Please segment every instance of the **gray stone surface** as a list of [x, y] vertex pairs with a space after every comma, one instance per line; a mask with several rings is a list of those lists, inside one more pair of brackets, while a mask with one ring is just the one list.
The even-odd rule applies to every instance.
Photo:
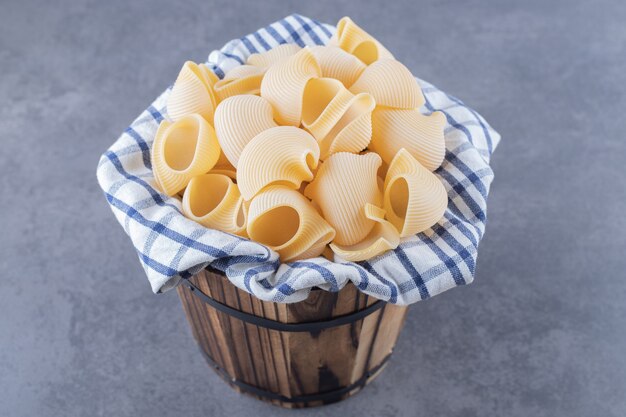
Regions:
[[347, 13], [384, 42], [413, 72], [477, 108], [505, 137], [492, 162], [497, 176], [491, 194], [487, 234], [481, 247], [476, 282], [413, 306], [392, 362], [378, 380], [357, 397], [327, 408], [301, 411], [298, 415], [387, 416], [626, 416], [626, 116], [626, 4], [621, 1], [432, 2], [394, 1], [377, 2], [175, 1], [109, 1], [43, 2], [0, 0], [0, 356], [0, 416], [282, 416], [290, 413], [235, 394], [207, 368], [194, 344], [175, 293], [153, 296], [130, 244], [108, 208], [94, 178], [98, 156], [160, 91], [172, 82], [184, 59], [202, 60], [212, 48], [295, 11], [332, 23]]

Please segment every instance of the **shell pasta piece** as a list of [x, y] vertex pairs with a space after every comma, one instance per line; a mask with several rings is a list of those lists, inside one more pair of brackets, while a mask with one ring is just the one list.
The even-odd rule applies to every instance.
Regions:
[[319, 158], [319, 147], [315, 139], [304, 130], [290, 126], [279, 126], [264, 131], [257, 135], [247, 144], [242, 153], [237, 168], [237, 183], [245, 200], [249, 200], [265, 187], [274, 184], [280, 184], [297, 190], [303, 181], [310, 181], [313, 177], [313, 171], [317, 166]]
[[304, 90], [303, 98], [302, 124], [319, 142], [323, 139], [337, 123], [348, 108], [354, 95], [347, 90], [340, 81], [329, 78], [315, 78], [308, 81]]
[[240, 155], [244, 148], [255, 136], [263, 131], [277, 126], [273, 119], [273, 110], [269, 102], [262, 97], [251, 95], [241, 95], [228, 98], [219, 104], [215, 113], [215, 128], [216, 134], [224, 155], [233, 166], [237, 167]]
[[321, 72], [317, 62], [309, 48], [304, 48], [294, 55], [281, 60], [267, 70], [261, 84], [261, 96], [269, 101], [274, 108], [276, 121], [282, 125], [299, 126], [301, 122], [302, 106], [302, 99], [306, 84], [310, 79], [319, 77]]
[[378, 41], [353, 22], [349, 17], [344, 17], [338, 22], [335, 34], [332, 37], [330, 43], [338, 46], [344, 50], [352, 54], [368, 65], [380, 59], [393, 59], [393, 55]]
[[402, 238], [424, 231], [439, 221], [442, 217], [447, 207], [448, 199], [446, 190], [440, 179], [423, 166], [405, 149], [401, 149], [396, 155], [390, 165], [385, 179], [384, 190], [384, 207], [387, 214], [387, 218], [398, 230]]
[[282, 262], [319, 256], [324, 250], [326, 246], [335, 237], [335, 231], [319, 214], [307, 199], [297, 191], [281, 186], [270, 186], [251, 200], [249, 206], [247, 232], [250, 238], [268, 246], [279, 253]]
[[430, 115], [423, 115], [417, 109], [405, 110], [377, 107], [372, 114], [372, 138], [369, 148], [380, 155], [388, 165], [399, 150], [404, 148], [428, 170], [433, 171], [441, 165], [445, 155], [444, 130], [446, 119], [442, 112], [435, 112]]
[[227, 73], [224, 79], [217, 81], [214, 86], [214, 89], [219, 102], [231, 96], [245, 94], [259, 94], [262, 79], [266, 69], [250, 65], [243, 65], [234, 68]]
[[354, 94], [366, 92], [372, 95], [378, 106], [384, 106], [396, 108], [408, 109], [419, 108], [425, 103], [424, 97], [420, 86], [409, 70], [400, 62], [394, 60], [385, 59], [376, 62], [366, 68], [354, 84], [349, 88]]
[[362, 61], [340, 48], [335, 46], [313, 46], [311, 51], [317, 60], [319, 64], [322, 76], [339, 80], [348, 88], [357, 80], [361, 73], [365, 70], [366, 66]]
[[337, 80], [329, 78], [310, 79], [306, 86], [303, 96], [303, 102], [302, 125], [319, 141], [321, 153], [321, 159], [326, 159], [330, 154], [338, 152], [358, 152], [366, 148], [371, 138], [371, 113], [375, 106], [375, 102], [369, 94], [363, 93], [356, 96], [349, 92], [342, 83]]
[[173, 123], [163, 120], [157, 131], [153, 145], [151, 155], [153, 170], [157, 183], [167, 195], [173, 196], [187, 186], [188, 182], [194, 177], [207, 172], [214, 167], [220, 156], [220, 148], [213, 128], [201, 115], [196, 114], [186, 116]]
[[314, 179], [305, 189], [305, 195], [314, 201], [321, 209], [324, 217], [336, 231], [335, 243], [342, 245], [351, 245], [359, 242], [365, 238], [375, 225], [375, 221], [367, 217], [364, 208], [369, 203], [380, 207], [382, 202], [382, 193], [377, 184], [377, 172], [382, 162], [379, 156], [374, 153], [360, 155], [342, 152], [331, 155], [321, 166]]
[[213, 89], [214, 85], [218, 80], [217, 76], [203, 64], [199, 65], [191, 61], [187, 61], [182, 68], [167, 99], [167, 112], [170, 119], [176, 121], [190, 114], [199, 114], [212, 124], [214, 111], [217, 104], [217, 100]]
[[367, 147], [371, 140], [372, 134], [372, 113], [376, 104], [372, 97], [366, 93], [362, 93], [355, 96], [351, 101], [350, 106], [330, 132], [320, 142], [320, 150], [321, 154], [320, 159], [324, 160], [332, 154], [340, 152], [347, 152], [358, 153]]
[[237, 186], [232, 179], [225, 175], [208, 173], [194, 177], [189, 183], [184, 193], [182, 206], [184, 214], [189, 218], [201, 224], [206, 227], [216, 229], [235, 234], [245, 234], [246, 224], [245, 226], [246, 215], [242, 197]]
[[279, 45], [265, 52], [252, 54], [248, 57], [247, 62], [248, 65], [254, 65], [259, 67], [266, 68], [276, 63], [282, 59], [293, 55], [300, 51], [301, 47], [295, 44], [288, 43]]
[[355, 262], [367, 260], [391, 249], [395, 249], [399, 244], [400, 238], [396, 229], [391, 223], [384, 219], [385, 211], [380, 208], [370, 204], [366, 204], [364, 211], [367, 218], [375, 222], [374, 226], [368, 235], [361, 241], [352, 245], [340, 245], [336, 243], [331, 243], [330, 248], [338, 255], [345, 260]]

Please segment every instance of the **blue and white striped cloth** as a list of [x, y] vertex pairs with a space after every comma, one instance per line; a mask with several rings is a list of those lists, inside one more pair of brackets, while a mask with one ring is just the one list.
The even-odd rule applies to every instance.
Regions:
[[[134, 245], [154, 292], [166, 291], [209, 265], [224, 272], [232, 283], [264, 300], [289, 303], [306, 299], [312, 286], [337, 292], [350, 280], [363, 292], [395, 304], [410, 304], [433, 296], [453, 287], [470, 283], [474, 276], [478, 246], [485, 229], [487, 196], [493, 176], [488, 160], [501, 138], [481, 116], [461, 102], [423, 81], [419, 80], [426, 98], [425, 113], [440, 110], [447, 116], [445, 138], [447, 151], [444, 163], [436, 172], [448, 190], [449, 204], [443, 219], [431, 229], [403, 241], [398, 248], [365, 262], [334, 262], [320, 258], [281, 264], [277, 254], [263, 245], [219, 231], [206, 228], [182, 216], [180, 200], [161, 194], [155, 185], [150, 163], [150, 150], [158, 125], [164, 117], [166, 99], [170, 90], [164, 92], [141, 114], [101, 158], [97, 172], [98, 180], [115, 215]], [[249, 54], [265, 51], [283, 43], [295, 43], [301, 46], [327, 43], [335, 28], [299, 15], [292, 15], [254, 33], [230, 42], [221, 49], [210, 54], [207, 64], [220, 78], [230, 69], [245, 62]]]

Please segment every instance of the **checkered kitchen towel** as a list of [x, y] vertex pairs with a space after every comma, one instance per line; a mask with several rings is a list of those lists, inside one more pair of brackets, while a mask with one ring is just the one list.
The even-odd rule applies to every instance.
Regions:
[[[316, 286], [331, 291], [338, 291], [350, 280], [363, 292], [395, 304], [410, 304], [438, 294], [453, 287], [472, 282], [475, 269], [478, 244], [484, 233], [486, 217], [486, 200], [493, 175], [488, 159], [501, 138], [482, 117], [461, 102], [423, 81], [419, 80], [426, 98], [425, 112], [442, 111], [447, 117], [445, 137], [447, 151], [443, 164], [435, 173], [441, 178], [448, 192], [449, 204], [443, 219], [431, 229], [403, 241], [398, 248], [364, 262], [332, 262], [321, 257], [281, 265], [277, 254], [263, 245], [219, 231], [208, 229], [184, 217], [179, 200], [160, 193], [156, 187], [151, 168], [150, 150], [158, 125], [164, 117], [166, 99], [170, 90], [166, 90], [132, 124], [101, 158], [97, 172], [98, 180], [115, 215], [134, 245], [154, 292], [166, 291], [209, 265], [224, 272], [232, 283], [264, 300], [279, 302], [296, 302], [306, 298], [311, 288]], [[282, 43], [295, 43], [301, 46], [327, 43], [334, 31], [333, 27], [299, 15], [293, 15], [242, 38], [230, 42], [220, 50], [211, 53], [207, 63], [220, 78], [231, 68], [244, 63], [249, 54], [266, 51]]]

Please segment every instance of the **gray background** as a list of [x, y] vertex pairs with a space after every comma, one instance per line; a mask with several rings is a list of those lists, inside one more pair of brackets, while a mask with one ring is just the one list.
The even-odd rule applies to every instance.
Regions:
[[295, 11], [331, 23], [348, 14], [387, 45], [414, 73], [467, 102], [485, 116], [504, 137], [492, 161], [496, 179], [491, 192], [487, 233], [481, 247], [476, 282], [413, 306], [393, 360], [378, 380], [359, 395], [335, 406], [292, 413], [300, 415], [385, 416], [626, 416], [626, 185], [626, 96], [626, 4], [622, 1], [428, 1], [341, 2], [139, 1], [34, 2], [1, 0], [0, 19], [0, 416], [282, 416], [290, 413], [234, 393], [207, 368], [191, 337], [175, 292], [153, 296], [128, 240], [110, 212], [94, 176], [99, 156], [121, 132], [174, 78], [185, 59], [203, 60], [211, 49]]

